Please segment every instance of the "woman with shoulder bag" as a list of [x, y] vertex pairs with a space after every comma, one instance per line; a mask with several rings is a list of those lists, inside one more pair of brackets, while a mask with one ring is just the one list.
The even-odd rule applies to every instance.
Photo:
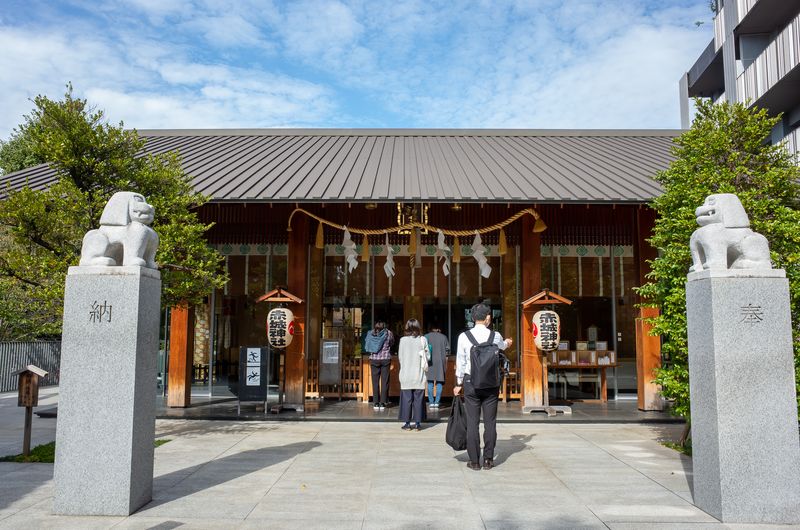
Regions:
[[[401, 395], [399, 419], [404, 422], [402, 429], [420, 431], [422, 422], [425, 418], [426, 410], [424, 403], [424, 397], [427, 380], [426, 374], [430, 357], [430, 350], [426, 339], [421, 333], [421, 327], [417, 319], [409, 319], [405, 327], [405, 336], [400, 339], [398, 350], [398, 360], [400, 365], [399, 378], [401, 389]], [[414, 426], [410, 426], [413, 420]]]

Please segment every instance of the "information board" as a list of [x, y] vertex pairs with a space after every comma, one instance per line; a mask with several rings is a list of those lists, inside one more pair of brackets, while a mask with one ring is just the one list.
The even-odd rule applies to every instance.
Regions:
[[319, 369], [319, 385], [325, 385], [340, 384], [341, 380], [341, 355], [342, 343], [341, 339], [322, 339], [321, 346]]

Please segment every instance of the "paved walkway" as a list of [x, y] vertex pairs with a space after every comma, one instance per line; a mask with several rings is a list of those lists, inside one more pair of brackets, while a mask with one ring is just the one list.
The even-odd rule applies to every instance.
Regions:
[[[51, 515], [53, 465], [0, 463], [0, 528], [294, 528], [548, 528], [738, 528], [720, 523], [691, 504], [691, 460], [659, 444], [659, 440], [676, 438], [682, 425], [501, 423], [495, 469], [475, 472], [466, 468], [466, 453], [452, 451], [444, 442], [445, 424], [434, 424], [420, 432], [401, 432], [399, 423], [375, 422], [251, 422], [188, 420], [157, 420], [157, 436], [171, 441], [155, 449], [154, 500], [130, 517], [71, 517]], [[0, 418], [10, 411], [0, 401]], [[34, 424], [55, 421], [34, 417]]]
[[[552, 418], [541, 412], [522, 414], [519, 401], [498, 403], [498, 422], [587, 423], [684, 423], [667, 412], [639, 412], [636, 400], [619, 400], [606, 403], [592, 402], [575, 402], [572, 407], [573, 414], [559, 414]], [[321, 421], [382, 421], [395, 422], [398, 414], [397, 401], [384, 411], [374, 411], [370, 403], [363, 403], [353, 399], [340, 400], [334, 399], [306, 400], [304, 413], [285, 411], [277, 415], [268, 413], [266, 419]], [[237, 417], [237, 402], [235, 398], [229, 398], [192, 396], [192, 405], [188, 408], [166, 408], [162, 398], [158, 400], [157, 416], [163, 419], [246, 419], [261, 420], [265, 419], [263, 404], [244, 402], [241, 407], [241, 414]], [[441, 409], [428, 409], [428, 418], [430, 422], [445, 421], [449, 416], [451, 399], [444, 399]]]
[[[17, 406], [18, 398], [17, 392], [0, 393], [0, 457], [10, 455], [20, 454], [22, 450], [24, 428], [25, 408]], [[39, 407], [34, 408], [32, 423], [31, 448], [55, 440], [56, 418], [40, 418], [35, 413], [42, 410], [50, 408], [58, 403], [58, 387], [48, 387], [39, 389]]]

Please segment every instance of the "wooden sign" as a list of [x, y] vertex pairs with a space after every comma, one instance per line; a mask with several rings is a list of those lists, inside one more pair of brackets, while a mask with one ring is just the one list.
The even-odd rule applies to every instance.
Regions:
[[47, 375], [47, 372], [33, 365], [29, 365], [25, 368], [17, 371], [11, 375], [18, 375], [18, 406], [23, 407], [33, 407], [38, 406], [38, 397], [39, 383], [40, 379]]

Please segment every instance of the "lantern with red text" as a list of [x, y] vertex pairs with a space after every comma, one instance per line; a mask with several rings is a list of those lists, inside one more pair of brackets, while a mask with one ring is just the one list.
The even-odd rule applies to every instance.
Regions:
[[556, 312], [549, 310], [539, 311], [533, 315], [532, 324], [534, 341], [537, 348], [542, 351], [552, 351], [557, 349], [560, 338], [560, 319]]
[[283, 308], [277, 308], [270, 311], [267, 318], [266, 330], [269, 344], [275, 348], [285, 348], [291, 344], [294, 333], [294, 315], [289, 309]]

